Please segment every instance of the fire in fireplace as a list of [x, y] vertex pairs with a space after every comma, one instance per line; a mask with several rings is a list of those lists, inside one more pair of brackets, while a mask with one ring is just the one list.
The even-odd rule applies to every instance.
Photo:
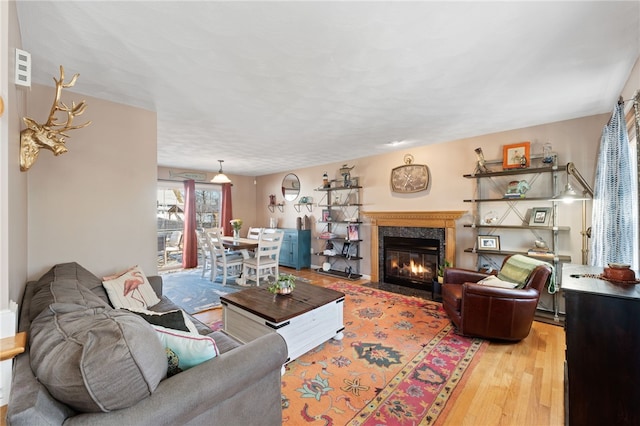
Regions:
[[439, 241], [434, 239], [398, 237], [385, 236], [383, 240], [384, 254], [384, 282], [422, 289], [432, 289], [433, 283], [437, 276], [439, 256]]

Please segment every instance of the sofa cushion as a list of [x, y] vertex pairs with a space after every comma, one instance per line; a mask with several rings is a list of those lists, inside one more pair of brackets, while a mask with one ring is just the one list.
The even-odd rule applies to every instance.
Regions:
[[69, 277], [70, 278], [58, 278], [38, 286], [32, 298], [29, 310], [30, 319], [33, 320], [52, 303], [71, 303], [93, 308], [110, 306], [88, 288], [78, 279]]
[[198, 333], [197, 328], [184, 311], [180, 309], [163, 312], [157, 312], [149, 310], [134, 310], [132, 309], [127, 311], [129, 311], [139, 316], [152, 325], [156, 325], [171, 329], [194, 333]]
[[135, 266], [123, 272], [109, 277], [104, 277], [103, 284], [106, 290], [112, 305], [117, 308], [136, 309], [146, 309], [161, 302], [140, 267]]
[[167, 365], [164, 348], [152, 327], [140, 317], [127, 311], [113, 309], [107, 306], [91, 307], [67, 303], [53, 303], [34, 320], [30, 328], [30, 355], [31, 367], [38, 379], [56, 399], [81, 412], [106, 412], [131, 406], [151, 394], [166, 375]]
[[[157, 332], [159, 337], [169, 356], [169, 375], [188, 369], [217, 356], [219, 352], [214, 339], [210, 337], [201, 335], [197, 333], [179, 331], [159, 326], [153, 326]], [[175, 363], [171, 362], [175, 359]]]

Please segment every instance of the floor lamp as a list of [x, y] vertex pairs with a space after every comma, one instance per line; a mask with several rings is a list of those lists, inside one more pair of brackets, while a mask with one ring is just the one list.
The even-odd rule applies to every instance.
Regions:
[[[592, 199], [594, 194], [592, 188], [576, 168], [573, 162], [569, 162], [566, 167], [567, 177], [566, 184], [562, 192], [553, 198], [553, 201], [561, 201], [565, 203], [571, 203], [574, 201], [582, 201], [582, 226], [581, 230], [582, 240], [582, 264], [586, 265], [588, 261], [588, 239], [591, 235], [591, 227], [586, 227], [586, 204], [587, 200]], [[582, 194], [578, 194], [573, 188], [570, 182], [570, 176], [573, 176], [582, 188]]]

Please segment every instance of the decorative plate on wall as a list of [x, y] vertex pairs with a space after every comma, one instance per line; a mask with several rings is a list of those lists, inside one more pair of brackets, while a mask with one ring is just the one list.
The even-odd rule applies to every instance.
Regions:
[[414, 157], [410, 154], [406, 154], [404, 157], [405, 165], [399, 166], [392, 169], [390, 182], [392, 191], [400, 193], [410, 193], [422, 191], [427, 189], [429, 181], [429, 173], [426, 165], [418, 164], [413, 164]]

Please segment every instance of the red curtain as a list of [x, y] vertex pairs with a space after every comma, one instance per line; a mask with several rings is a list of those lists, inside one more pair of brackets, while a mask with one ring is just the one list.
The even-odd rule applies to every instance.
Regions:
[[231, 183], [223, 183], [222, 186], [222, 194], [221, 217], [221, 221], [220, 225], [224, 230], [224, 235], [228, 236], [232, 235], [232, 228], [230, 222], [233, 218], [232, 208]]
[[185, 198], [185, 217], [184, 226], [183, 247], [182, 268], [193, 268], [197, 267], [198, 258], [198, 254], [196, 230], [196, 207], [195, 184], [194, 180], [184, 180]]

